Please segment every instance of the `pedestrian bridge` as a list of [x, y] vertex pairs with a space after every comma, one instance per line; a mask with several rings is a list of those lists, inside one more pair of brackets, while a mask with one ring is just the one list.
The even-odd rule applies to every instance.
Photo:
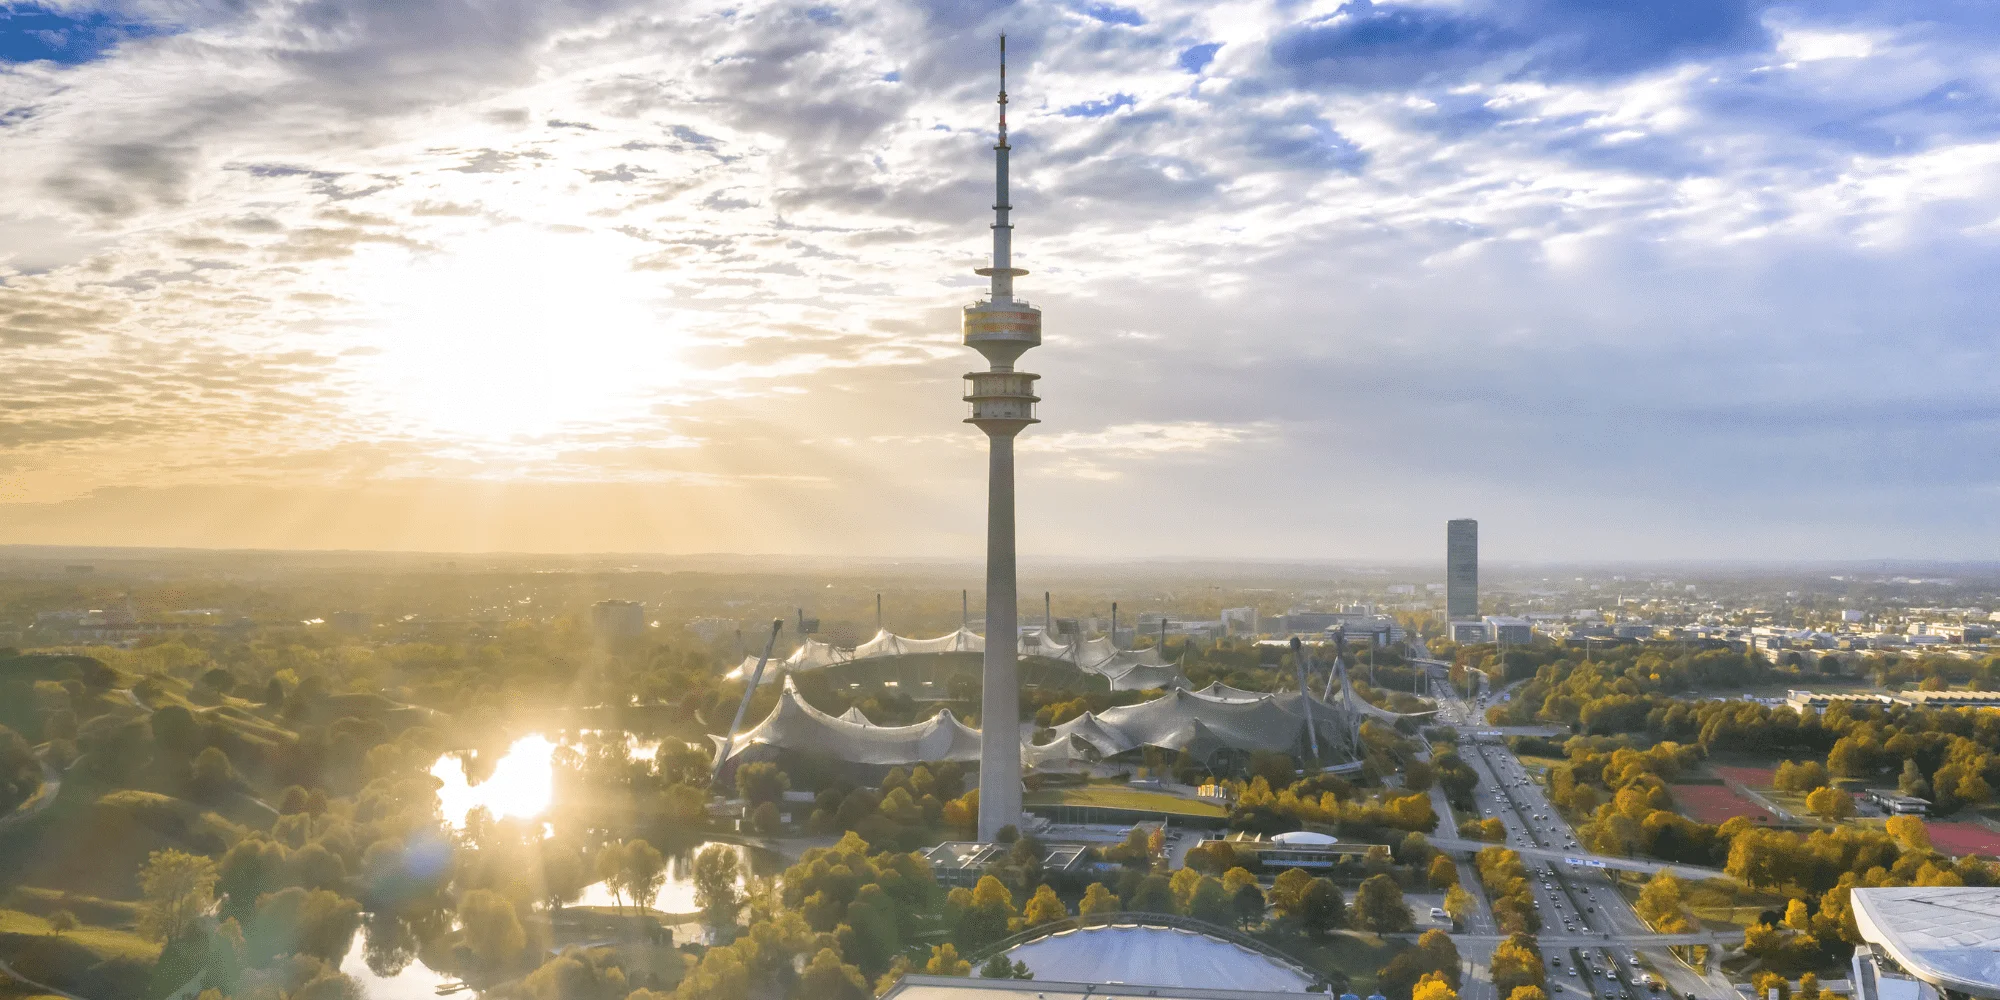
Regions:
[[1474, 854], [1488, 847], [1503, 847], [1515, 851], [1523, 860], [1565, 865], [1580, 869], [1588, 868], [1627, 871], [1650, 875], [1665, 870], [1684, 880], [1698, 881], [1715, 878], [1731, 878], [1726, 872], [1717, 869], [1649, 859], [1604, 856], [1567, 850], [1509, 845], [1442, 836], [1429, 838], [1431, 844], [1441, 850]]
[[[1743, 930], [1672, 934], [1636, 933], [1585, 934], [1577, 933], [1550, 933], [1545, 930], [1534, 936], [1540, 948], [1586, 948], [1612, 946], [1630, 948], [1656, 948], [1690, 946], [1706, 946], [1717, 948], [1740, 946], [1744, 937]], [[1488, 934], [1455, 934], [1450, 935], [1455, 941], [1465, 944], [1495, 945], [1507, 939], [1510, 935]]]

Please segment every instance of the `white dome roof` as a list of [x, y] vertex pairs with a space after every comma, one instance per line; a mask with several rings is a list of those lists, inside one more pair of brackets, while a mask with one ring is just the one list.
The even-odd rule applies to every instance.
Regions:
[[1276, 843], [1299, 846], [1327, 846], [1339, 843], [1337, 838], [1324, 834], [1307, 831], [1294, 831], [1276, 835], [1272, 839]]

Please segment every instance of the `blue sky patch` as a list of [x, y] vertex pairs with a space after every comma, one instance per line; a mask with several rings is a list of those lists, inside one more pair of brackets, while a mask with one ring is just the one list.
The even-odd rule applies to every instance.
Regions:
[[0, 4], [0, 63], [50, 61], [65, 65], [79, 65], [102, 57], [127, 38], [154, 36], [167, 33], [158, 26], [122, 19], [103, 11], [62, 13], [37, 4]]
[[1067, 117], [1080, 117], [1091, 118], [1107, 116], [1121, 108], [1135, 106], [1136, 100], [1132, 95], [1120, 93], [1103, 100], [1081, 102], [1061, 109], [1060, 114]]
[[1104, 23], [1137, 26], [1144, 25], [1144, 19], [1138, 11], [1111, 3], [1092, 0], [1081, 0], [1070, 5], [1072, 10], [1082, 15]]
[[1184, 49], [1179, 55], [1177, 62], [1179, 68], [1187, 72], [1199, 74], [1210, 64], [1223, 43], [1205, 43]]

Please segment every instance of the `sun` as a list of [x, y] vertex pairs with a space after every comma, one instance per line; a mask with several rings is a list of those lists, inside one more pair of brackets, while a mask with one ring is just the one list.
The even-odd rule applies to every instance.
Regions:
[[514, 224], [464, 234], [442, 249], [403, 256], [383, 254], [368, 287], [358, 289], [374, 318], [362, 349], [353, 353], [360, 402], [389, 423], [388, 433], [504, 450], [505, 446], [544, 446], [557, 437], [584, 440], [643, 418], [683, 374], [677, 356], [681, 343], [656, 274], [632, 269], [632, 240], [619, 234]]

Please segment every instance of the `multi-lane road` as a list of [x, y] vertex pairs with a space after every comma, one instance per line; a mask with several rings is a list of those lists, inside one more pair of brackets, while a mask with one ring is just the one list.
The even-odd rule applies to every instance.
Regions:
[[[1667, 993], [1699, 1000], [1740, 1000], [1734, 988], [1722, 976], [1690, 970], [1663, 947], [1641, 947], [1626, 939], [1653, 934], [1613, 885], [1609, 870], [1524, 856], [1543, 926], [1537, 937], [1542, 946], [1552, 1000], [1665, 1000]], [[1433, 686], [1440, 699], [1440, 719], [1461, 731], [1461, 755], [1479, 775], [1480, 784], [1475, 793], [1480, 819], [1499, 818], [1507, 828], [1506, 846], [1544, 854], [1576, 847], [1575, 833], [1549, 803], [1541, 786], [1501, 742], [1478, 742], [1471, 734], [1484, 728], [1478, 707], [1462, 700], [1444, 684]], [[1489, 916], [1481, 926], [1467, 926], [1467, 942], [1481, 972], [1492, 951]], [[1648, 973], [1661, 985], [1657, 991], [1642, 983]], [[1473, 817], [1456, 816], [1445, 821], [1454, 828], [1458, 819]], [[1466, 1000], [1488, 1000], [1491, 986], [1485, 994]], [[1467, 881], [1476, 883], [1468, 864]]]

